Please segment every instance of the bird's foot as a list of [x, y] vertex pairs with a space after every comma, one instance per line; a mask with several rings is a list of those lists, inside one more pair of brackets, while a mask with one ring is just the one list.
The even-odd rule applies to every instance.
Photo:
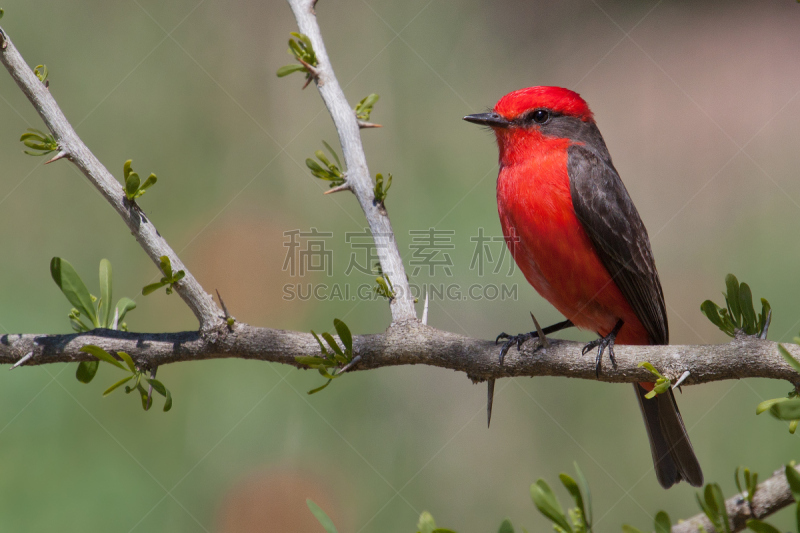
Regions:
[[507, 339], [501, 348], [499, 356], [500, 363], [502, 364], [505, 356], [509, 349], [516, 344], [519, 351], [523, 343], [530, 339], [538, 336], [538, 332], [535, 331], [516, 335], [510, 335], [504, 332], [498, 335], [496, 339], [495, 344], [499, 343], [503, 339]]
[[584, 355], [588, 352], [596, 347], [598, 348], [596, 358], [596, 376], [599, 377], [601, 366], [602, 356], [607, 347], [611, 362], [614, 368], [617, 367], [614, 352], [614, 346], [616, 337], [624, 323], [621, 319], [620, 319], [610, 333], [585, 345], [582, 351], [582, 355]]

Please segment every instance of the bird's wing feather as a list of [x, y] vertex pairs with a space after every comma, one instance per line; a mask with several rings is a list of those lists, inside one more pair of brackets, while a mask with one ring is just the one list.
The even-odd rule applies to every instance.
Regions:
[[668, 324], [663, 293], [645, 227], [624, 185], [609, 159], [601, 157], [594, 151], [584, 146], [575, 144], [568, 149], [568, 168], [572, 201], [575, 213], [593, 244], [601, 261], [647, 331], [653, 344], [668, 344]]

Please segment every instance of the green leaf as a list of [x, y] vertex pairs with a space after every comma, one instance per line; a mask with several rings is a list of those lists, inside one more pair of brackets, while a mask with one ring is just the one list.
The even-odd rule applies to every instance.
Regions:
[[721, 330], [727, 334], [732, 335], [734, 331], [728, 331], [727, 326], [720, 315], [721, 308], [716, 304], [710, 300], [706, 300], [701, 305], [701, 312], [715, 325]]
[[143, 388], [141, 384], [137, 384], [135, 389], [139, 392], [142, 403], [142, 406], [145, 411], [148, 411], [152, 405], [150, 404], [147, 391]]
[[173, 402], [171, 394], [169, 390], [165, 388], [166, 393], [166, 397], [165, 402], [163, 409], [164, 412], [167, 412], [172, 408]]
[[50, 266], [51, 276], [71, 304], [90, 320], [95, 327], [99, 327], [99, 323], [91, 296], [83, 281], [69, 262], [59, 257], [53, 257]]
[[132, 171], [132, 160], [128, 159], [124, 164], [123, 169], [123, 176], [125, 181], [127, 181], [127, 178]]
[[711, 483], [706, 485], [704, 493], [705, 500], [704, 505], [701, 505], [707, 516], [719, 533], [730, 533], [730, 530], [724, 496], [719, 485], [715, 483]]
[[772, 405], [769, 410], [771, 415], [781, 420], [795, 420], [800, 419], [800, 398], [794, 398]]
[[161, 382], [156, 379], [152, 378], [144, 378], [153, 388], [157, 392], [161, 395], [165, 397], [167, 396], [167, 390], [165, 386]]
[[785, 360], [795, 371], [800, 372], [800, 364], [788, 351], [785, 347], [779, 344], [778, 347], [781, 354]]
[[308, 506], [312, 513], [317, 519], [323, 527], [327, 533], [337, 533], [336, 528], [332, 521], [322, 509], [317, 505], [316, 505], [310, 498], [306, 500]]
[[159, 264], [160, 268], [164, 274], [167, 278], [171, 278], [173, 276], [173, 272], [170, 259], [168, 256], [165, 255], [160, 257]]
[[765, 522], [760, 520], [750, 519], [746, 521], [746, 525], [749, 529], [758, 533], [781, 533], [781, 531]]
[[316, 333], [312, 330], [311, 329], [311, 333], [319, 344], [321, 351], [323, 355], [327, 355], [328, 353], [327, 349], [325, 347]]
[[140, 184], [140, 178], [136, 172], [130, 172], [126, 178], [125, 182], [125, 186], [126, 196], [130, 199], [134, 198], [139, 188]]
[[95, 376], [98, 370], [99, 366], [99, 361], [84, 361], [79, 363], [76, 373], [76, 379], [81, 382], [86, 384], [90, 383]]
[[125, 367], [115, 358], [105, 350], [95, 345], [84, 345], [78, 350], [87, 353], [95, 357], [100, 360], [104, 361], [117, 367], [121, 369], [125, 370]]
[[328, 344], [333, 350], [336, 354], [340, 355], [344, 355], [341, 349], [338, 344], [330, 333], [324, 332], [321, 336], [326, 340]]
[[539, 479], [536, 483], [532, 484], [530, 490], [531, 496], [538, 510], [566, 532], [573, 533], [573, 530], [568, 521], [557, 499], [544, 479]]
[[777, 398], [764, 401], [758, 404], [756, 412], [757, 416], [758, 415], [770, 409], [774, 405], [778, 403], [784, 402], [789, 400], [789, 398], [782, 397], [784, 398]]
[[752, 335], [756, 333], [756, 318], [752, 300], [752, 294], [748, 284], [746, 283], [742, 283], [739, 288], [739, 292], [740, 310], [742, 314], [743, 322], [743, 328], [748, 335]]
[[98, 307], [100, 326], [104, 328], [110, 328], [112, 319], [112, 270], [110, 262], [106, 259], [100, 260], [99, 273], [100, 291], [101, 295], [100, 304]]
[[352, 335], [348, 327], [345, 323], [338, 319], [334, 319], [333, 323], [338, 334], [343, 344], [347, 350], [352, 352], [353, 344], [353, 340]]
[[151, 173], [149, 176], [141, 186], [139, 189], [140, 195], [144, 193], [147, 189], [157, 183], [157, 177], [155, 174]]
[[320, 387], [311, 390], [306, 394], [310, 395], [314, 394], [326, 388], [332, 381], [332, 379], [328, 379], [328, 381]]
[[132, 373], [136, 374], [136, 366], [133, 360], [130, 355], [125, 352], [121, 351], [117, 353], [120, 357], [126, 364]]
[[110, 387], [103, 392], [103, 397], [107, 396], [111, 393], [116, 389], [130, 380], [134, 377], [133, 375], [129, 375], [110, 386]]
[[305, 71], [307, 69], [303, 65], [299, 64], [290, 64], [279, 68], [277, 71], [277, 77], [284, 77], [289, 75], [295, 72], [301, 71]]
[[498, 533], [514, 533], [514, 529], [509, 519], [504, 519], [501, 523], [499, 529], [498, 528]]
[[725, 279], [727, 290], [726, 299], [728, 304], [728, 308], [734, 323], [737, 327], [741, 327], [741, 314], [739, 290], [739, 283], [736, 277], [732, 274], [728, 274]]
[[417, 529], [418, 533], [432, 533], [436, 529], [436, 525], [433, 516], [427, 511], [423, 511], [420, 516], [416, 529]]
[[663, 511], [659, 511], [655, 517], [654, 523], [655, 529], [655, 533], [670, 533], [671, 529], [671, 521], [667, 513]]
[[128, 312], [136, 308], [136, 304], [133, 300], [126, 297], [123, 297], [117, 302], [116, 309], [118, 317], [117, 319], [118, 323], [122, 323], [127, 313]]
[[562, 483], [572, 497], [576, 504], [576, 506], [581, 512], [582, 517], [587, 517], [582, 495], [578, 485], [572, 477], [562, 472], [559, 476]]
[[168, 284], [168, 282], [161, 281], [145, 286], [142, 290], [142, 295], [148, 295], [154, 292], [164, 286]]
[[332, 156], [336, 162], [337, 167], [342, 168], [342, 165], [335, 150], [329, 145], [326, 141], [322, 140], [322, 143]]
[[583, 514], [586, 518], [586, 524], [591, 528], [592, 520], [592, 501], [590, 488], [587, 480], [579, 467], [577, 462], [573, 462], [577, 477], [577, 481], [586, 502], [586, 512]]
[[790, 488], [793, 496], [796, 501], [800, 502], [800, 473], [797, 472], [794, 467], [790, 465], [785, 465], [785, 474]]

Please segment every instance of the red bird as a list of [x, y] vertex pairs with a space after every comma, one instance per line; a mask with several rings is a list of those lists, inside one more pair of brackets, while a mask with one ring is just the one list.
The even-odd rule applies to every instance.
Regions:
[[[637, 345], [668, 344], [668, 325], [663, 293], [645, 227], [613, 164], [607, 148], [587, 103], [575, 92], [559, 87], [530, 87], [503, 96], [491, 112], [466, 116], [464, 120], [493, 128], [498, 143], [500, 169], [497, 184], [498, 209], [505, 240], [515, 260], [531, 285], [568, 319], [543, 330], [546, 334], [572, 325], [596, 332], [601, 337], [585, 346], [583, 354], [597, 346], [596, 372], [606, 347], [614, 364], [613, 343]], [[694, 486], [703, 485], [703, 475], [671, 390], [648, 400], [643, 396], [654, 387], [651, 382], [633, 385], [645, 422], [658, 481], [666, 489], [682, 479]], [[536, 332], [514, 336], [502, 334], [498, 337], [508, 339], [501, 351], [501, 359], [509, 347], [536, 336]]]

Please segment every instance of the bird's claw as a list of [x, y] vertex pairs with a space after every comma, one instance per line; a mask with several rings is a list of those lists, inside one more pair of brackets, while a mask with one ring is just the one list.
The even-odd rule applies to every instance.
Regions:
[[595, 372], [597, 377], [599, 377], [601, 366], [602, 356], [607, 347], [610, 360], [615, 369], [617, 365], [614, 352], [614, 346], [616, 337], [624, 322], [620, 319], [610, 333], [604, 337], [592, 341], [586, 344], [582, 350], [582, 355], [584, 355], [596, 347], [598, 348], [595, 363], [596, 363]]
[[495, 344], [496, 344], [502, 339], [508, 339], [503, 345], [500, 351], [499, 359], [501, 364], [503, 363], [505, 355], [511, 347], [515, 344], [517, 345], [517, 349], [520, 350], [523, 343], [533, 337], [538, 337], [537, 332], [532, 332], [516, 335], [509, 335], [505, 333], [501, 333], [497, 338]]

